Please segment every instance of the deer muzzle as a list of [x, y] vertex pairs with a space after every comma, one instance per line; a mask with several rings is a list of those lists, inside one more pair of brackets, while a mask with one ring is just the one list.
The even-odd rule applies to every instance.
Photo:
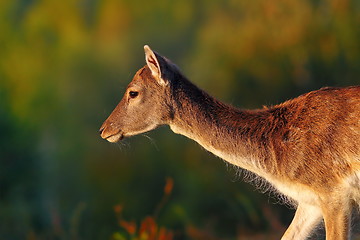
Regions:
[[105, 122], [101, 127], [99, 131], [100, 135], [103, 139], [105, 139], [110, 142], [114, 143], [119, 141], [123, 139], [124, 137], [124, 136], [121, 130], [113, 128], [112, 124], [110, 124], [110, 125]]

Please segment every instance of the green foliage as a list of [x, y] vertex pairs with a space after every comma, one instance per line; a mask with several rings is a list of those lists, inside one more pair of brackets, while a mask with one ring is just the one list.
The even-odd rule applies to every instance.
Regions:
[[146, 44], [173, 60], [191, 80], [217, 97], [241, 107], [259, 107], [264, 104], [276, 103], [309, 90], [328, 85], [338, 86], [360, 84], [360, 2], [356, 0], [324, 0], [320, 1], [268, 0], [243, 1], [227, 0], [196, 1], [184, 0], [165, 1], [93, 0], [69, 0], [57, 1], [35, 0], [0, 1], [0, 239], [108, 239], [114, 232], [113, 239], [121, 239], [123, 233], [116, 234], [119, 227], [114, 221], [111, 207], [120, 202], [128, 203], [122, 213], [125, 219], [143, 219], [151, 214], [162, 193], [162, 182], [165, 176], [171, 176], [176, 184], [171, 200], [164, 207], [155, 223], [183, 234], [179, 239], [219, 236], [232, 239], [243, 233], [277, 231], [290, 220], [291, 211], [277, 205], [268, 205], [268, 197], [255, 191], [248, 184], [236, 181], [237, 173], [187, 139], [173, 134], [166, 127], [149, 134], [152, 140], [141, 136], [132, 138], [123, 143], [111, 145], [99, 138], [97, 130], [119, 100], [124, 89], [137, 69], [145, 64], [142, 46]]

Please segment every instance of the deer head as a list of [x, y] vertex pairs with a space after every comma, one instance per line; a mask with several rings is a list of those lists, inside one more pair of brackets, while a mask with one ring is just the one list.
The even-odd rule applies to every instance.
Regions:
[[171, 117], [172, 113], [169, 95], [168, 93], [170, 90], [169, 83], [178, 71], [176, 66], [167, 59], [152, 51], [149, 46], [145, 45], [144, 47], [147, 64], [136, 73], [133, 79], [128, 86], [122, 99], [100, 128], [101, 137], [111, 142], [116, 142], [125, 137], [131, 136], [149, 131], [160, 125], [166, 124]]

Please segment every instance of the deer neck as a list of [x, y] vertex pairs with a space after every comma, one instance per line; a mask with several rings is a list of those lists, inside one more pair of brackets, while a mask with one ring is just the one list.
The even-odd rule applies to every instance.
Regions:
[[267, 149], [267, 146], [256, 137], [259, 128], [267, 117], [267, 113], [265, 110], [243, 111], [224, 104], [204, 92], [188, 81], [184, 81], [173, 90], [173, 96], [174, 115], [169, 125], [173, 132], [183, 135], [196, 141], [207, 150], [219, 157], [239, 167], [249, 170], [265, 177], [261, 172], [265, 172], [261, 163], [265, 161]]

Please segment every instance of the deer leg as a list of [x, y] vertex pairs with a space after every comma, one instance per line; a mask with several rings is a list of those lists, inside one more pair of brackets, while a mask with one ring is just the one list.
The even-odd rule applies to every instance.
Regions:
[[306, 204], [300, 203], [297, 208], [294, 218], [285, 233], [281, 239], [282, 240], [305, 240], [310, 235], [313, 230], [318, 224], [321, 221], [322, 217], [321, 209], [315, 206]]
[[331, 202], [323, 205], [322, 210], [324, 218], [326, 235], [326, 240], [346, 240], [350, 239], [350, 230], [351, 212], [351, 208], [349, 203], [338, 202], [336, 203]]

